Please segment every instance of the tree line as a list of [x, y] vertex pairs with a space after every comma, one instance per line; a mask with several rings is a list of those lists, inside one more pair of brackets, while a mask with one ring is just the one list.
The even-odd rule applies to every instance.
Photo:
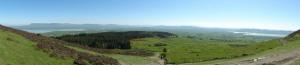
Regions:
[[74, 35], [66, 35], [58, 37], [54, 37], [57, 39], [63, 40], [72, 43], [82, 45], [95, 48], [108, 49], [131, 49], [131, 47], [130, 40], [135, 39], [141, 38], [154, 37], [166, 38], [169, 37], [178, 37], [174, 34], [166, 32], [162, 32], [146, 31], [128, 31], [126, 32], [111, 32], [95, 33], [91, 33], [89, 34], [85, 33]]

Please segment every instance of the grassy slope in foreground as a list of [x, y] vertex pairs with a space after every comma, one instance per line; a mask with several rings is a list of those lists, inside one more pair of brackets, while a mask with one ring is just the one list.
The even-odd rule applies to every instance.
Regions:
[[36, 48], [36, 43], [30, 41], [24, 38], [23, 37], [16, 34], [11, 33], [6, 31], [0, 30], [0, 65], [72, 65], [73, 63], [71, 59], [64, 60], [62, 59], [55, 58], [49, 57], [49, 54], [45, 53], [44, 53]]

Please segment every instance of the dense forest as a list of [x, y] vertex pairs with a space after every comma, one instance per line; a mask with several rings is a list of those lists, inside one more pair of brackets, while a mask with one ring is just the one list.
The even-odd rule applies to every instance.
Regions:
[[86, 34], [86, 33], [75, 35], [66, 35], [58, 37], [55, 37], [55, 38], [69, 42], [86, 46], [95, 48], [108, 49], [130, 49], [131, 47], [130, 40], [135, 39], [141, 38], [154, 37], [166, 38], [169, 37], [177, 37], [176, 35], [171, 33], [165, 32], [159, 32], [141, 31], [130, 31], [126, 32], [110, 32], [96, 33]]

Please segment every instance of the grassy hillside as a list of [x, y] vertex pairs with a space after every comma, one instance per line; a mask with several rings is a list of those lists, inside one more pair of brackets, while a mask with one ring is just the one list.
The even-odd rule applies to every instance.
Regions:
[[287, 40], [291, 41], [300, 40], [300, 30], [297, 31], [292, 33], [286, 37], [284, 38]]
[[186, 63], [201, 62], [215, 60], [226, 59], [230, 59], [245, 56], [254, 55], [254, 54], [280, 46], [280, 45], [279, 41], [271, 41], [259, 43], [252, 43], [252, 44], [244, 42], [225, 42], [221, 41], [203, 40], [198, 40], [187, 38], [169, 38], [165, 39], [161, 38], [146, 38], [142, 39], [138, 39], [131, 41], [133, 42], [132, 47], [133, 45], [133, 49], [140, 49], [152, 51], [157, 52], [162, 52], [164, 47], [165, 48], [167, 49], [166, 56], [168, 63], [175, 64]]
[[49, 57], [49, 54], [44, 53], [40, 50], [37, 49], [35, 45], [37, 44], [35, 43], [30, 41], [24, 38], [23, 37], [13, 33], [1, 30], [0, 31], [0, 65], [71, 65], [73, 64], [73, 60], [71, 59], [65, 59], [65, 60], [52, 57]]
[[[35, 34], [20, 30], [15, 29], [8, 27], [0, 25], [0, 29], [4, 31], [9, 31], [9, 33], [15, 33], [15, 35], [18, 35], [24, 39], [31, 40], [29, 41], [35, 42], [38, 44], [30, 45], [34, 48], [32, 49], [40, 50], [47, 53], [48, 54], [52, 57], [54, 57], [62, 59], [67, 59], [71, 58], [76, 60], [72, 60], [72, 64], [81, 65], [93, 64], [98, 65], [120, 65], [118, 61], [117, 60], [110, 57], [105, 56], [101, 55], [95, 55], [83, 52], [77, 51], [73, 49], [69, 48], [68, 48], [64, 45], [69, 43], [63, 41], [47, 37], [42, 36], [38, 34]], [[16, 39], [18, 38], [8, 38], [5, 40], [9, 40]], [[49, 64], [52, 65], [64, 65], [62, 64]], [[10, 52], [13, 53], [17, 53], [19, 52]], [[42, 61], [48, 60], [46, 59], [44, 60], [39, 60]], [[32, 65], [36, 65], [34, 64], [29, 64]], [[22, 43], [24, 42], [20, 42], [18, 43]], [[11, 47], [9, 48], [13, 48], [15, 47]], [[20, 54], [22, 54], [22, 53], [18, 53]], [[29, 60], [31, 60], [30, 57]], [[6, 36], [9, 37], [11, 36]], [[25, 64], [20, 64], [23, 65]], [[41, 64], [36, 64], [39, 65]], [[12, 61], [14, 61], [13, 59]], [[18, 63], [17, 65], [19, 65]], [[43, 63], [42, 65], [44, 65]]]

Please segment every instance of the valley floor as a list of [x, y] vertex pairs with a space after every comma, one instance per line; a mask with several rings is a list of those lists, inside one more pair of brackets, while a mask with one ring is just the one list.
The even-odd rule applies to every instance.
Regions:
[[232, 59], [223, 60], [219, 60], [204, 62], [194, 63], [190, 63], [178, 64], [181, 65], [217, 65], [215, 64], [224, 65], [265, 65], [263, 64], [268, 65], [299, 65], [300, 55], [300, 50], [299, 45], [300, 47], [300, 41], [295, 41], [291, 42], [288, 42], [287, 45], [284, 45], [280, 47], [270, 50], [260, 53], [256, 54], [256, 55], [244, 57]]
[[224, 64], [230, 65], [234, 64], [245, 65], [255, 65], [268, 64], [285, 65], [291, 65], [295, 63], [296, 61], [300, 59], [300, 48], [298, 48], [300, 45], [300, 41], [295, 41], [288, 43], [284, 43], [287, 45], [284, 45], [284, 46], [273, 49], [274, 50], [266, 51], [269, 53], [264, 52], [266, 53], [263, 55], [258, 56], [254, 57], [252, 57], [252, 59], [247, 58], [240, 61], [236, 61], [227, 63]]

